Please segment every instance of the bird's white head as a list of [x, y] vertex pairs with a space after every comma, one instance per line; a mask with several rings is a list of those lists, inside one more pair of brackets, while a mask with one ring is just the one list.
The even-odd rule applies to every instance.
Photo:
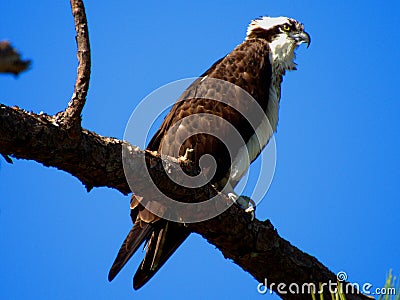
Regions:
[[248, 27], [246, 41], [255, 38], [260, 38], [268, 41], [271, 52], [271, 57], [273, 64], [277, 67], [287, 70], [295, 70], [297, 65], [294, 63], [295, 55], [295, 51], [300, 44], [305, 43], [309, 46], [311, 41], [310, 36], [307, 32], [304, 31], [304, 25], [296, 20], [285, 17], [262, 17], [252, 21]]

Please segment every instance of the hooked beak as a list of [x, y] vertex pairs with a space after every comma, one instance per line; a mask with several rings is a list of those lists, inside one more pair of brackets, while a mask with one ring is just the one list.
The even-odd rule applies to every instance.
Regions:
[[296, 42], [299, 45], [303, 43], [305, 43], [307, 44], [307, 48], [309, 47], [311, 42], [311, 38], [309, 34], [308, 33], [304, 31], [299, 31], [301, 32], [294, 33], [292, 36], [292, 37]]

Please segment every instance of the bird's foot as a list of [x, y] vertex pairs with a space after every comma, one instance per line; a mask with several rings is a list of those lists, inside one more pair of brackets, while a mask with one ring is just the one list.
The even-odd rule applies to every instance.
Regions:
[[185, 162], [191, 160], [193, 160], [194, 156], [194, 149], [188, 148], [186, 148], [184, 156], [181, 156], [178, 160]]
[[232, 193], [228, 193], [228, 195], [229, 199], [239, 206], [241, 208], [245, 210], [245, 212], [250, 214], [251, 215], [251, 219], [253, 222], [255, 215], [255, 211], [256, 205], [254, 201], [248, 197], [246, 196], [237, 196], [236, 194]]

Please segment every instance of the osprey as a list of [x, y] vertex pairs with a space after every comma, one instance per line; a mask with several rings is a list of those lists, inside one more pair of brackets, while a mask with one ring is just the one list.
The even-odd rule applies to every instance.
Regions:
[[[262, 118], [258, 119], [258, 128], [251, 127], [239, 112], [226, 103], [198, 97], [185, 97], [183, 101], [177, 101], [150, 142], [147, 149], [171, 156], [186, 156], [190, 150], [190, 159], [198, 166], [202, 155], [211, 155], [215, 160], [217, 168], [210, 179], [211, 183], [219, 190], [228, 185], [230, 189], [229, 197], [238, 201], [242, 207], [251, 212], [253, 209], [251, 205], [242, 201], [232, 192], [234, 187], [247, 170], [248, 166], [243, 166], [243, 155], [247, 156], [250, 162], [254, 161], [268, 142], [277, 127], [282, 78], [287, 70], [296, 70], [295, 51], [300, 44], [305, 43], [309, 46], [310, 38], [302, 23], [287, 17], [262, 17], [252, 21], [248, 27], [245, 40], [230, 53], [216, 62], [197, 80], [187, 90], [196, 88], [202, 84], [204, 78], [217, 79], [221, 82], [228, 82], [240, 87], [253, 97], [264, 112], [271, 129], [266, 131]], [[148, 243], [145, 256], [133, 279], [133, 289], [139, 289], [153, 276], [190, 234], [189, 230], [183, 224], [166, 220], [155, 215], [144, 208], [133, 194], [131, 204], [131, 217], [134, 224], [119, 251], [109, 273], [108, 280], [112, 281], [130, 258], [144, 242]], [[212, 114], [228, 122], [238, 132], [245, 143], [245, 147], [229, 149], [216, 137], [208, 133], [218, 130], [222, 132], [228, 137], [231, 129], [208, 122], [202, 114]], [[199, 128], [202, 133], [190, 136], [182, 143], [177, 143], [178, 137], [192, 129], [188, 127]], [[209, 93], [214, 95], [222, 92], [217, 83], [210, 84], [204, 83], [202, 87]], [[192, 115], [199, 115], [196, 121], [183, 126], [182, 119]], [[246, 103], [240, 103], [240, 98], [230, 97], [228, 102], [246, 107]], [[167, 134], [172, 127], [176, 128], [173, 134]]]

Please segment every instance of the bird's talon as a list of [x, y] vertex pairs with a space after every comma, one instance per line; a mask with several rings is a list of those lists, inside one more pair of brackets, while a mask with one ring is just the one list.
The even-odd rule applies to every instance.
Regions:
[[237, 203], [238, 197], [238, 196], [233, 193], [228, 193], [228, 197], [232, 202]]
[[238, 196], [233, 193], [228, 193], [228, 198], [237, 205], [241, 208], [244, 209], [245, 212], [251, 214], [251, 220], [255, 220], [254, 219], [255, 213], [254, 215], [256, 204], [255, 206], [255, 202], [253, 200], [246, 196]]
[[249, 204], [248, 202], [248, 206], [245, 210], [245, 212], [250, 214], [251, 216], [251, 221], [253, 221], [255, 217], [255, 203], [254, 201], [250, 199]]
[[247, 213], [249, 213], [254, 212], [254, 208], [255, 207], [251, 206], [245, 209], [246, 214]]
[[249, 212], [251, 217], [251, 221], [252, 221], [256, 218], [255, 217], [254, 209]]

